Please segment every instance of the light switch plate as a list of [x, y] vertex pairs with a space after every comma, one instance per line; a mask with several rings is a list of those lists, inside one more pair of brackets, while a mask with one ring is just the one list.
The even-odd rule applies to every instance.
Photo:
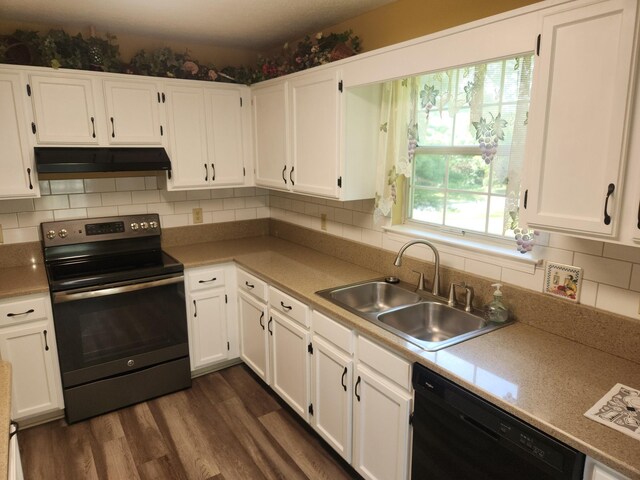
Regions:
[[203, 212], [202, 208], [193, 208], [192, 211], [193, 219], [193, 223], [195, 224], [199, 224], [203, 223]]

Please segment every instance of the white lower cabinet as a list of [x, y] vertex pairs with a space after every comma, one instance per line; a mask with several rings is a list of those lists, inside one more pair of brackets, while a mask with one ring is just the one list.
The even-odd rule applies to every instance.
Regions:
[[313, 338], [312, 399], [313, 411], [312, 424], [316, 430], [347, 462], [351, 462], [353, 387], [353, 357], [337, 348], [317, 334]]
[[234, 276], [235, 266], [231, 265], [188, 269], [185, 274], [188, 292], [187, 297], [187, 310], [191, 372], [210, 367], [238, 356], [237, 325], [235, 321], [235, 312], [230, 310], [235, 309], [235, 289], [227, 287], [236, 283], [226, 278]]
[[308, 421], [309, 407], [309, 334], [308, 330], [290, 319], [270, 308], [270, 315], [267, 329], [269, 334], [271, 357], [271, 387], [302, 417]]
[[316, 311], [311, 312], [308, 306], [247, 272], [239, 269], [237, 275], [239, 317], [241, 334], [241, 359], [303, 418], [309, 422], [322, 438], [366, 479], [391, 480], [407, 480], [409, 473], [410, 426], [409, 421], [412, 405], [412, 398], [410, 377], [411, 365], [401, 358], [363, 337], [357, 337], [352, 330]]
[[412, 407], [412, 399], [410, 378], [411, 366], [408, 362], [368, 340], [360, 335], [357, 345], [357, 359], [354, 388], [353, 459], [352, 465], [364, 478], [382, 480], [405, 479], [409, 476], [410, 430], [410, 415]]
[[584, 471], [583, 480], [629, 480], [627, 477], [604, 465], [589, 457], [587, 457]]
[[55, 334], [49, 297], [45, 295], [35, 295], [0, 301], [0, 358], [10, 362], [12, 366], [12, 389], [11, 416], [15, 421], [63, 409], [62, 389], [58, 363]]
[[268, 340], [268, 336], [266, 328], [267, 318], [267, 305], [241, 291], [238, 294], [238, 315], [240, 327], [240, 358], [264, 381], [269, 384]]

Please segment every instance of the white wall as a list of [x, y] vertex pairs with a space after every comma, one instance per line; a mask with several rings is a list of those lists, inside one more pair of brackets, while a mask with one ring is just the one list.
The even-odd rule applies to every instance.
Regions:
[[[640, 320], [640, 247], [630, 247], [551, 234], [543, 245], [536, 245], [534, 251], [536, 258], [583, 267], [584, 278], [580, 303]], [[327, 214], [327, 233], [395, 252], [402, 244], [375, 224], [373, 218], [373, 200], [342, 202], [314, 198], [282, 192], [270, 191], [269, 198], [271, 217], [316, 230], [321, 230], [320, 213]], [[544, 266], [536, 267], [535, 273], [531, 274], [466, 257], [462, 249], [459, 255], [441, 254], [442, 265], [541, 292], [543, 288]]]

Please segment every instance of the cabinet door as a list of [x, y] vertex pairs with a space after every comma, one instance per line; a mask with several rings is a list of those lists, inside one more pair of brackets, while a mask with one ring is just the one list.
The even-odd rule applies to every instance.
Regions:
[[313, 340], [313, 394], [312, 398], [313, 410], [313, 425], [317, 431], [347, 462], [351, 462], [352, 412], [352, 377], [353, 361], [351, 357], [340, 352], [315, 334]]
[[139, 81], [117, 81], [105, 80], [103, 84], [106, 103], [107, 122], [109, 130], [108, 135], [109, 144], [121, 144], [162, 145], [159, 108], [162, 103], [158, 86], [155, 82]]
[[38, 196], [39, 192], [30, 155], [27, 127], [27, 117], [23, 100], [24, 90], [26, 82], [20, 72], [0, 71], [0, 118], [0, 145], [2, 145], [2, 174], [0, 178], [0, 198], [5, 198], [31, 196]]
[[12, 418], [16, 420], [26, 417], [62, 408], [61, 401], [58, 395], [60, 384], [56, 362], [54, 333], [48, 321], [35, 321], [0, 329], [0, 356], [12, 364]]
[[41, 145], [56, 144], [98, 144], [93, 85], [91, 80], [85, 77], [65, 76], [49, 76], [31, 75], [30, 80], [34, 113], [35, 118], [37, 143]]
[[189, 337], [191, 366], [192, 370], [211, 365], [224, 360], [228, 359], [228, 343], [226, 309], [226, 297], [224, 288], [218, 288], [189, 294]]
[[588, 235], [611, 236], [616, 235], [625, 162], [635, 47], [634, 37], [637, 0], [611, 0], [543, 16], [539, 57], [536, 61], [529, 120], [521, 215], [530, 227]]
[[240, 185], [244, 184], [244, 166], [243, 133], [241, 94], [239, 90], [208, 88], [204, 91], [205, 100], [209, 163], [211, 168], [211, 186]]
[[172, 171], [172, 177], [168, 185], [171, 189], [208, 187], [211, 176], [211, 170], [208, 160], [206, 123], [203, 89], [198, 87], [178, 86], [170, 85], [165, 88], [167, 100], [168, 130]]
[[411, 406], [411, 394], [393, 386], [381, 377], [359, 364], [356, 368], [357, 376], [354, 387], [354, 455], [353, 467], [366, 479], [390, 480], [405, 480], [408, 474], [409, 450], [409, 418]]
[[269, 383], [268, 344], [268, 340], [266, 327], [267, 323], [266, 305], [256, 301], [239, 291], [238, 300], [239, 311], [238, 315], [240, 323], [240, 357], [256, 374], [266, 382]]
[[290, 82], [290, 97], [292, 136], [292, 189], [296, 192], [312, 194], [335, 198], [339, 197], [338, 181], [339, 177], [341, 93], [339, 89], [339, 76], [336, 69], [328, 69], [320, 72], [303, 74]]
[[289, 319], [271, 309], [268, 324], [268, 330], [271, 344], [272, 360], [271, 386], [298, 414], [306, 420], [308, 419], [309, 396], [309, 355], [308, 351], [309, 337], [308, 331]]
[[256, 87], [252, 89], [252, 100], [254, 132], [255, 184], [262, 186], [284, 190], [288, 190], [290, 183], [289, 175], [288, 146], [288, 111], [287, 82], [282, 82], [266, 87]]

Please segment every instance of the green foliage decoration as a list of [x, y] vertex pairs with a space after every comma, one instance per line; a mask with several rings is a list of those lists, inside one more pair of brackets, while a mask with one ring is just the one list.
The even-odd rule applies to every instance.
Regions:
[[86, 70], [92, 70], [162, 77], [230, 82], [248, 85], [345, 58], [358, 53], [361, 49], [360, 39], [349, 30], [341, 33], [317, 34], [312, 38], [307, 35], [293, 50], [285, 43], [281, 54], [269, 57], [258, 57], [256, 66], [227, 66], [221, 69], [212, 64], [204, 64], [191, 57], [189, 52], [177, 53], [167, 47], [151, 51], [141, 50], [135, 53], [129, 63], [121, 61], [115, 36], [109, 35], [105, 38], [93, 37], [85, 38], [79, 33], [73, 37], [62, 30], [51, 30], [45, 34], [34, 31], [16, 30], [13, 34], [0, 36], [0, 63], [41, 66]]

